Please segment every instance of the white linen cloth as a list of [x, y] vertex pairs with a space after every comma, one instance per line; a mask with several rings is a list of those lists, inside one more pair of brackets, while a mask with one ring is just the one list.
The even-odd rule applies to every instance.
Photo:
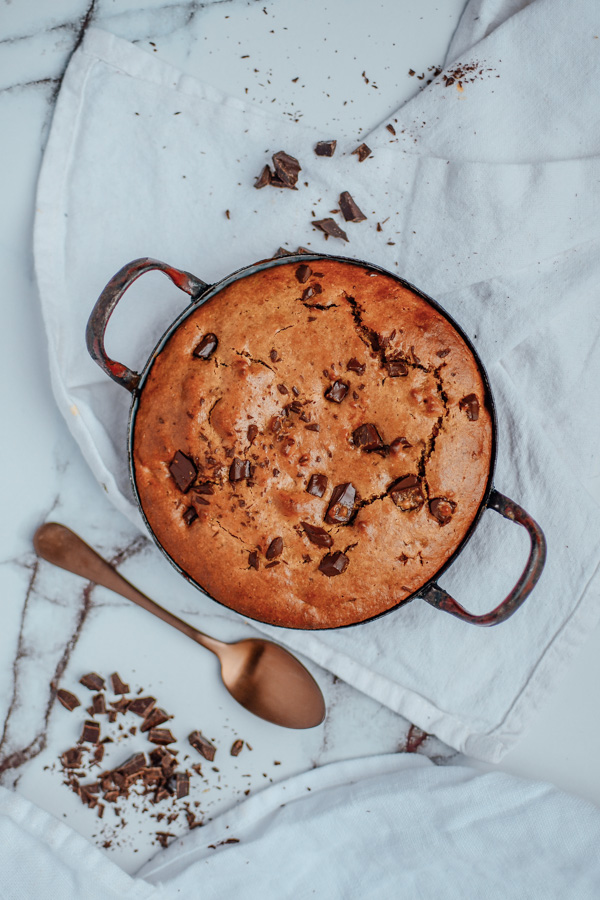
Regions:
[[[600, 138], [595, 87], [600, 77], [600, 7], [593, 1], [481, 2], [469, 3], [451, 46], [445, 76], [457, 69], [452, 60], [478, 65], [448, 86], [441, 75], [389, 118], [396, 136], [382, 125], [364, 137], [373, 152], [362, 164], [351, 152], [359, 141], [352, 135], [322, 134], [272, 116], [192, 78], [122, 40], [91, 29], [71, 61], [59, 95], [40, 177], [35, 226], [35, 264], [49, 346], [52, 382], [57, 401], [99, 482], [120, 511], [141, 524], [128, 483], [125, 440], [130, 396], [106, 377], [86, 355], [85, 322], [104, 284], [127, 260], [152, 255], [213, 283], [241, 266], [272, 255], [280, 244], [355, 256], [381, 265], [411, 281], [443, 304], [473, 339], [488, 370], [497, 406], [500, 439], [495, 487], [525, 507], [544, 528], [550, 549], [544, 575], [521, 611], [498, 628], [478, 630], [417, 600], [383, 619], [351, 629], [310, 633], [256, 626], [474, 758], [497, 761], [518, 738], [565, 663], [598, 620], [599, 504], [597, 451], [600, 435], [596, 393], [600, 362], [600, 215]], [[487, 511], [471, 543], [440, 582], [473, 613], [492, 609], [517, 581], [529, 546], [523, 530]], [[187, 298], [154, 273], [136, 284], [121, 302], [108, 328], [109, 355], [138, 369]], [[349, 190], [369, 220], [346, 226], [351, 243], [327, 241], [311, 227], [311, 210], [326, 217], [342, 190]], [[254, 177], [280, 148], [297, 157], [303, 166], [299, 191], [253, 190]], [[326, 160], [314, 156], [315, 139], [338, 138], [336, 156]]]
[[437, 767], [424, 757], [395, 754], [330, 764], [268, 788], [159, 853], [132, 879], [83, 838], [23, 798], [0, 788], [0, 896], [4, 900], [165, 900], [231, 900], [282, 900], [374, 898], [485, 900], [596, 900], [600, 883], [600, 861], [597, 850], [600, 833], [600, 810], [551, 786], [499, 773], [481, 774], [464, 767]]

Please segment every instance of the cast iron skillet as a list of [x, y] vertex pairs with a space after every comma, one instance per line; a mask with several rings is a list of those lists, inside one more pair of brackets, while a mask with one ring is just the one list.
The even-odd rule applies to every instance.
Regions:
[[[147, 520], [141, 505], [136, 483], [133, 459], [134, 424], [140, 397], [153, 362], [179, 325], [202, 304], [239, 279], [282, 264], [319, 262], [323, 258], [359, 266], [386, 275], [417, 294], [447, 319], [469, 347], [481, 374], [485, 389], [485, 401], [492, 420], [492, 449], [486, 490], [470, 528], [452, 555], [426, 584], [388, 610], [364, 621], [370, 621], [388, 613], [418, 596], [433, 606], [472, 624], [490, 626], [505, 621], [521, 606], [536, 584], [543, 570], [546, 554], [546, 542], [540, 527], [522, 507], [494, 489], [493, 480], [497, 446], [497, 425], [494, 403], [488, 377], [475, 349], [459, 325], [433, 300], [405, 280], [375, 265], [349, 258], [319, 254], [299, 254], [261, 261], [240, 269], [214, 285], [209, 285], [191, 274], [150, 258], [137, 259], [124, 266], [107, 284], [96, 303], [89, 319], [86, 332], [87, 347], [92, 358], [110, 377], [132, 394], [128, 433], [128, 452], [131, 484], [142, 516], [157, 546], [181, 574], [204, 593], [209, 593], [185, 572], [161, 545]], [[485, 509], [492, 509], [527, 529], [531, 543], [528, 561], [516, 585], [504, 600], [491, 613], [472, 615], [438, 585], [436, 579], [454, 562], [473, 533]], [[140, 374], [107, 356], [104, 346], [104, 335], [110, 316], [127, 288], [139, 277], [150, 270], [159, 270], [165, 273], [177, 287], [192, 297], [192, 302], [165, 331]]]

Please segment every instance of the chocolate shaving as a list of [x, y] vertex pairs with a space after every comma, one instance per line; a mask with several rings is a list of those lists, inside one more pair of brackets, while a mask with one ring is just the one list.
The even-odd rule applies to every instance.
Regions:
[[128, 711], [144, 718], [146, 717], [151, 708], [153, 708], [156, 702], [155, 698], [150, 696], [138, 697], [130, 701], [128, 705]]
[[96, 673], [88, 673], [80, 678], [79, 682], [88, 689], [95, 691], [102, 690], [105, 686], [105, 682], [103, 678]]
[[327, 554], [321, 561], [318, 568], [325, 576], [332, 577], [342, 574], [346, 569], [349, 563], [349, 559], [342, 551], [337, 551], [331, 554]]
[[314, 148], [314, 151], [316, 155], [324, 157], [331, 157], [334, 155], [337, 143], [336, 140], [329, 140], [327, 141], [321, 141], [316, 144]]
[[63, 689], [58, 689], [56, 695], [60, 703], [69, 711], [73, 711], [77, 706], [81, 705], [80, 700], [72, 693]]
[[330, 524], [346, 524], [351, 518], [354, 506], [356, 495], [355, 489], [351, 483], [343, 483], [336, 486], [333, 490], [329, 505], [324, 520]]
[[360, 145], [352, 151], [352, 155], [357, 155], [359, 163], [363, 161], [371, 154], [370, 148], [364, 143]]
[[210, 761], [213, 761], [216, 753], [216, 747], [209, 741], [198, 731], [194, 731], [188, 736], [188, 740], [192, 747], [198, 751], [203, 757]]
[[140, 729], [142, 732], [146, 732], [166, 722], [170, 717], [162, 708], [154, 707], [145, 717]]
[[341, 239], [347, 242], [349, 241], [347, 235], [337, 224], [332, 218], [327, 218], [320, 220], [314, 220], [310, 223], [315, 227], [318, 228], [326, 234], [326, 236], [330, 236]]
[[304, 521], [301, 521], [301, 525], [308, 539], [314, 544], [321, 547], [331, 547], [333, 544], [333, 539], [329, 533], [322, 527], [312, 525]]
[[232, 745], [230, 751], [230, 755], [235, 757], [239, 756], [240, 753], [243, 748], [244, 741], [240, 739], [236, 739]]
[[149, 731], [147, 736], [149, 741], [156, 744], [165, 745], [172, 743], [176, 740], [175, 738], [169, 729], [151, 728]]
[[207, 332], [193, 350], [193, 356], [200, 359], [207, 360], [212, 356], [218, 345], [218, 340], [215, 334]]
[[173, 478], [178, 489], [184, 493], [188, 491], [195, 479], [197, 474], [197, 469], [191, 460], [181, 450], [177, 450], [173, 459], [169, 466], [169, 470]]
[[100, 735], [100, 726], [98, 722], [90, 720], [85, 721], [80, 739], [81, 742], [86, 742], [94, 744], [98, 742]]
[[345, 220], [348, 221], [357, 223], [366, 220], [367, 217], [361, 211], [348, 191], [344, 191], [340, 196], [339, 200], [340, 208]]

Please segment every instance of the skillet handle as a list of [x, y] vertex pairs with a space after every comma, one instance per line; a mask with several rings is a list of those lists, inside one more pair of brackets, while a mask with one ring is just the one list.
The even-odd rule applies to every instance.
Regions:
[[177, 269], [157, 260], [149, 258], [140, 258], [127, 264], [116, 273], [103, 290], [94, 307], [87, 324], [86, 333], [87, 347], [91, 357], [113, 380], [133, 393], [138, 386], [140, 375], [119, 362], [113, 360], [107, 355], [104, 345], [104, 335], [110, 317], [124, 293], [138, 277], [151, 270], [159, 270], [165, 273], [175, 285], [195, 299], [208, 287], [206, 283], [187, 272]]
[[531, 548], [527, 563], [519, 580], [508, 596], [491, 612], [481, 615], [472, 615], [466, 610], [435, 582], [429, 585], [418, 595], [433, 606], [472, 624], [487, 626], [499, 624], [509, 618], [521, 605], [533, 589], [542, 573], [546, 557], [546, 540], [539, 526], [525, 510], [513, 501], [493, 489], [486, 506], [527, 529], [531, 540]]

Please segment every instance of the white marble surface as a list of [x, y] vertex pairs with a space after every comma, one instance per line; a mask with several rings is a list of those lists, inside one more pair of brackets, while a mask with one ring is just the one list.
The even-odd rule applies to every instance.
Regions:
[[[197, 727], [216, 741], [219, 755], [192, 784], [191, 799], [199, 817], [208, 818], [273, 780], [335, 759], [410, 749], [449, 762], [455, 754], [433, 737], [424, 737], [401, 718], [313, 666], [330, 710], [325, 725], [302, 734], [267, 725], [239, 708], [220, 685], [214, 657], [114, 595], [36, 561], [30, 541], [36, 526], [48, 518], [63, 521], [81, 534], [143, 590], [197, 625], [193, 590], [167, 566], [146, 565], [158, 551], [109, 505], [87, 468], [55, 407], [48, 381], [45, 340], [33, 274], [31, 242], [35, 184], [53, 104], [66, 63], [90, 22], [136, 43], [161, 58], [226, 91], [334, 133], [336, 127], [368, 131], [420, 87], [407, 70], [424, 71], [441, 60], [464, 3], [460, 0], [367, 3], [350, 0], [256, 2], [225, 0], [211, 4], [142, 0], [56, 0], [50, 4], [0, 0], [0, 103], [3, 218], [0, 224], [0, 256], [4, 282], [1, 340], [3, 420], [0, 584], [3, 612], [0, 647], [0, 778], [101, 845], [111, 839], [110, 856], [130, 872], [157, 851], [156, 830], [181, 833], [188, 827], [183, 816], [167, 827], [123, 804], [124, 829], [108, 810], [101, 823], [63, 784], [56, 757], [77, 740], [84, 716], [52, 702], [51, 680], [89, 700], [77, 679], [86, 671], [119, 672], [135, 691], [141, 686], [173, 714], [172, 731], [182, 738]], [[520, 745], [505, 757], [499, 768], [552, 782], [600, 804], [600, 782], [595, 773], [600, 732], [592, 686], [600, 674], [600, 634], [595, 632]], [[144, 741], [122, 733], [106, 756], [108, 764], [142, 748]], [[251, 630], [224, 617], [219, 637], [234, 638]], [[250, 744], [237, 759], [229, 756], [230, 743], [239, 736]], [[177, 745], [187, 754], [185, 739]]]

